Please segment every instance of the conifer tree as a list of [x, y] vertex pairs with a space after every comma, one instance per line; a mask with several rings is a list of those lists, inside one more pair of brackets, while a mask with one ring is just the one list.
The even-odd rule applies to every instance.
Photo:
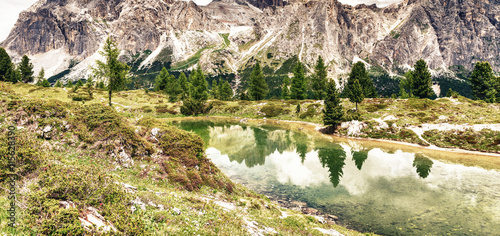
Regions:
[[284, 77], [282, 92], [282, 99], [287, 100], [288, 100], [291, 98], [290, 89], [289, 91], [290, 82], [290, 78], [287, 76]]
[[67, 88], [73, 88], [73, 86], [74, 86], [72, 81], [70, 80], [69, 79], [66, 85]]
[[45, 72], [43, 67], [42, 67], [37, 77], [38, 82], [39, 81], [41, 81], [45, 80]]
[[321, 56], [319, 56], [315, 67], [315, 73], [312, 77], [312, 88], [314, 95], [314, 99], [319, 100], [323, 100], [326, 94], [327, 74], [326, 66], [324, 64], [323, 60]]
[[63, 86], [60, 80], [57, 80], [54, 87], [57, 87], [62, 88]]
[[232, 99], [233, 95], [233, 90], [232, 90], [228, 81], [224, 81], [220, 89], [220, 99], [224, 101], [230, 101]]
[[183, 104], [181, 107], [181, 113], [185, 115], [194, 115], [206, 113], [210, 112], [211, 106], [206, 104], [208, 97], [208, 83], [199, 65], [197, 69], [196, 69], [190, 74], [189, 79], [191, 81], [190, 96], [183, 100]]
[[155, 79], [155, 83], [154, 87], [155, 91], [159, 92], [161, 91], [166, 92], [166, 90], [169, 85], [170, 76], [167, 69], [164, 66], [158, 75], [157, 75]]
[[411, 81], [412, 87], [412, 94], [417, 97], [422, 98], [428, 98], [434, 95], [434, 93], [432, 89], [432, 84], [431, 75], [425, 62], [422, 58], [416, 62], [416, 63], [414, 67], [414, 71], [411, 72], [412, 77]]
[[75, 85], [79, 88], [83, 86], [83, 84], [82, 80], [78, 80], [77, 84]]
[[306, 98], [307, 94], [307, 87], [306, 78], [304, 74], [304, 69], [303, 64], [299, 62], [294, 68], [293, 72], [294, 76], [292, 79], [291, 90], [291, 98], [293, 99], [302, 100]]
[[335, 81], [331, 80], [333, 81], [328, 82], [326, 88], [326, 95], [324, 103], [323, 116], [323, 123], [328, 126], [331, 127], [329, 131], [334, 131], [339, 124], [340, 124], [343, 117], [343, 110], [339, 93], [336, 88]]
[[212, 97], [215, 99], [221, 99], [221, 93], [218, 85], [216, 80], [215, 78], [212, 82], [211, 93]]
[[105, 63], [99, 60], [96, 61], [98, 67], [94, 69], [94, 73], [95, 77], [99, 79], [103, 78], [107, 79], [108, 83], [107, 90], [108, 88], [109, 101], [109, 105], [112, 106], [111, 97], [112, 99], [112, 92], [115, 91], [116, 92], [122, 90], [129, 81], [127, 77], [130, 67], [125, 63], [118, 60], [118, 57], [120, 53], [115, 41], [108, 36], [104, 45], [103, 51], [100, 51], [100, 54], [106, 59]]
[[4, 48], [0, 48], [0, 81], [5, 81], [18, 82], [12, 80], [16, 77], [14, 77], [14, 73], [15, 67], [11, 60], [10, 56], [7, 53]]
[[40, 85], [40, 86], [45, 87], [51, 87], [50, 84], [47, 79], [43, 79]]
[[361, 103], [364, 99], [363, 89], [360, 83], [358, 82], [360, 81], [356, 79], [350, 87], [349, 96], [350, 101], [355, 103], [356, 105], [356, 111], [358, 111], [358, 103]]
[[496, 101], [497, 93], [498, 93], [497, 88], [497, 79], [494, 75], [490, 64], [486, 61], [482, 62], [477, 62], [474, 67], [470, 80], [474, 98], [483, 100], [490, 103]]
[[264, 100], [268, 92], [268, 86], [266, 82], [260, 66], [259, 62], [257, 62], [252, 71], [250, 77], [250, 94], [254, 100]]
[[178, 80], [180, 93], [180, 99], [183, 100], [184, 100], [189, 97], [189, 91], [190, 85], [185, 74], [182, 71], [181, 73]]
[[373, 82], [369, 77], [368, 73], [365, 68], [365, 64], [364, 63], [359, 61], [360, 62], [355, 63], [349, 75], [348, 79], [347, 88], [347, 90], [348, 94], [355, 80], [358, 80], [361, 86], [364, 97], [368, 97], [370, 98], [377, 97], [377, 94], [376, 89], [373, 84]]
[[21, 74], [21, 78], [22, 82], [26, 83], [30, 83], [34, 81], [33, 74], [33, 66], [28, 56], [24, 55], [19, 66], [19, 70]]

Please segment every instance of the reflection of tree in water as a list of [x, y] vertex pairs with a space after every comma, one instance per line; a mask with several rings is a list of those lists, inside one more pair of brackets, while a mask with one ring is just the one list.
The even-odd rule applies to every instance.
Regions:
[[197, 134], [201, 137], [205, 144], [207, 144], [210, 139], [210, 132], [209, 128], [214, 126], [218, 124], [211, 121], [204, 120], [202, 121], [184, 121], [172, 123], [178, 127], [183, 130], [195, 132]]
[[421, 178], [425, 178], [430, 174], [431, 168], [433, 164], [433, 161], [428, 158], [424, 157], [423, 155], [417, 154], [414, 159], [413, 163], [413, 167], [416, 167], [416, 170], [418, 174]]
[[292, 136], [294, 141], [296, 145], [296, 151], [299, 155], [301, 158], [302, 163], [304, 162], [306, 154], [308, 150], [308, 146], [309, 138], [306, 134], [295, 132], [294, 132]]
[[353, 162], [354, 160], [356, 167], [359, 169], [357, 170], [361, 170], [363, 164], [368, 157], [368, 152], [366, 151], [361, 151], [359, 152], [353, 152], [352, 156]]
[[345, 164], [346, 154], [342, 147], [338, 145], [329, 145], [331, 146], [318, 148], [318, 155], [321, 162], [323, 166], [328, 168], [330, 173], [330, 180], [335, 188], [337, 187], [343, 174], [343, 167]]

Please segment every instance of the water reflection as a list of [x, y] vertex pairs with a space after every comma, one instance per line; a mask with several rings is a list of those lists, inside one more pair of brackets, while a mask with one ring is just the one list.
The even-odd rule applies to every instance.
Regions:
[[328, 168], [330, 180], [334, 187], [337, 187], [343, 174], [343, 168], [345, 164], [346, 154], [343, 149], [339, 146], [334, 146], [330, 147], [326, 147], [318, 148], [318, 156], [322, 164], [322, 166]]
[[354, 228], [386, 235], [424, 235], [428, 234], [443, 235], [449, 234], [470, 235], [490, 235], [500, 232], [500, 173], [494, 170], [489, 171], [476, 167], [469, 167], [433, 160], [431, 156], [397, 151], [389, 153], [378, 148], [368, 149], [358, 146], [354, 143], [336, 143], [317, 139], [301, 133], [277, 129], [270, 126], [242, 126], [238, 124], [214, 123], [182, 122], [181, 128], [199, 133], [207, 145], [207, 155], [221, 170], [233, 180], [261, 193], [306, 201], [308, 205], [338, 215]]
[[433, 162], [433, 161], [421, 155], [417, 154], [413, 162], [413, 167], [416, 167], [416, 170], [418, 174], [421, 178], [426, 178], [429, 174], [430, 173]]

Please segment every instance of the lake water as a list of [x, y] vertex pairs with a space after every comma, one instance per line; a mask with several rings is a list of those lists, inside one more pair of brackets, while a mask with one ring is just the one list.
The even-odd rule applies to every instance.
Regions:
[[[373, 232], [384, 235], [500, 235], [500, 171], [495, 168], [486, 169], [476, 166], [467, 166], [438, 158], [428, 153], [410, 152], [373, 147], [367, 148], [356, 142], [335, 141], [299, 132], [295, 132], [271, 125], [252, 125], [206, 120], [204, 121], [174, 121], [173, 124], [185, 130], [192, 131], [200, 135], [206, 143], [206, 154], [230, 179], [260, 193], [276, 197], [306, 202], [309, 206], [339, 217], [343, 225], [364, 232]], [[448, 155], [461, 155], [454, 152]]]

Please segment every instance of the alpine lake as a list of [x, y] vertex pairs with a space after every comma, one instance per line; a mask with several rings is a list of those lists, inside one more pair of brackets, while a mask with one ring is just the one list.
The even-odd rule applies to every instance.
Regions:
[[294, 200], [307, 203], [307, 206], [338, 217], [341, 225], [363, 232], [372, 232], [383, 235], [500, 235], [500, 156], [493, 156], [435, 150], [386, 142], [351, 139], [324, 135], [306, 124], [269, 121], [240, 122], [234, 119], [201, 118], [166, 121], [184, 130], [195, 132], [205, 141], [207, 157], [233, 181], [257, 192], [278, 199]]

